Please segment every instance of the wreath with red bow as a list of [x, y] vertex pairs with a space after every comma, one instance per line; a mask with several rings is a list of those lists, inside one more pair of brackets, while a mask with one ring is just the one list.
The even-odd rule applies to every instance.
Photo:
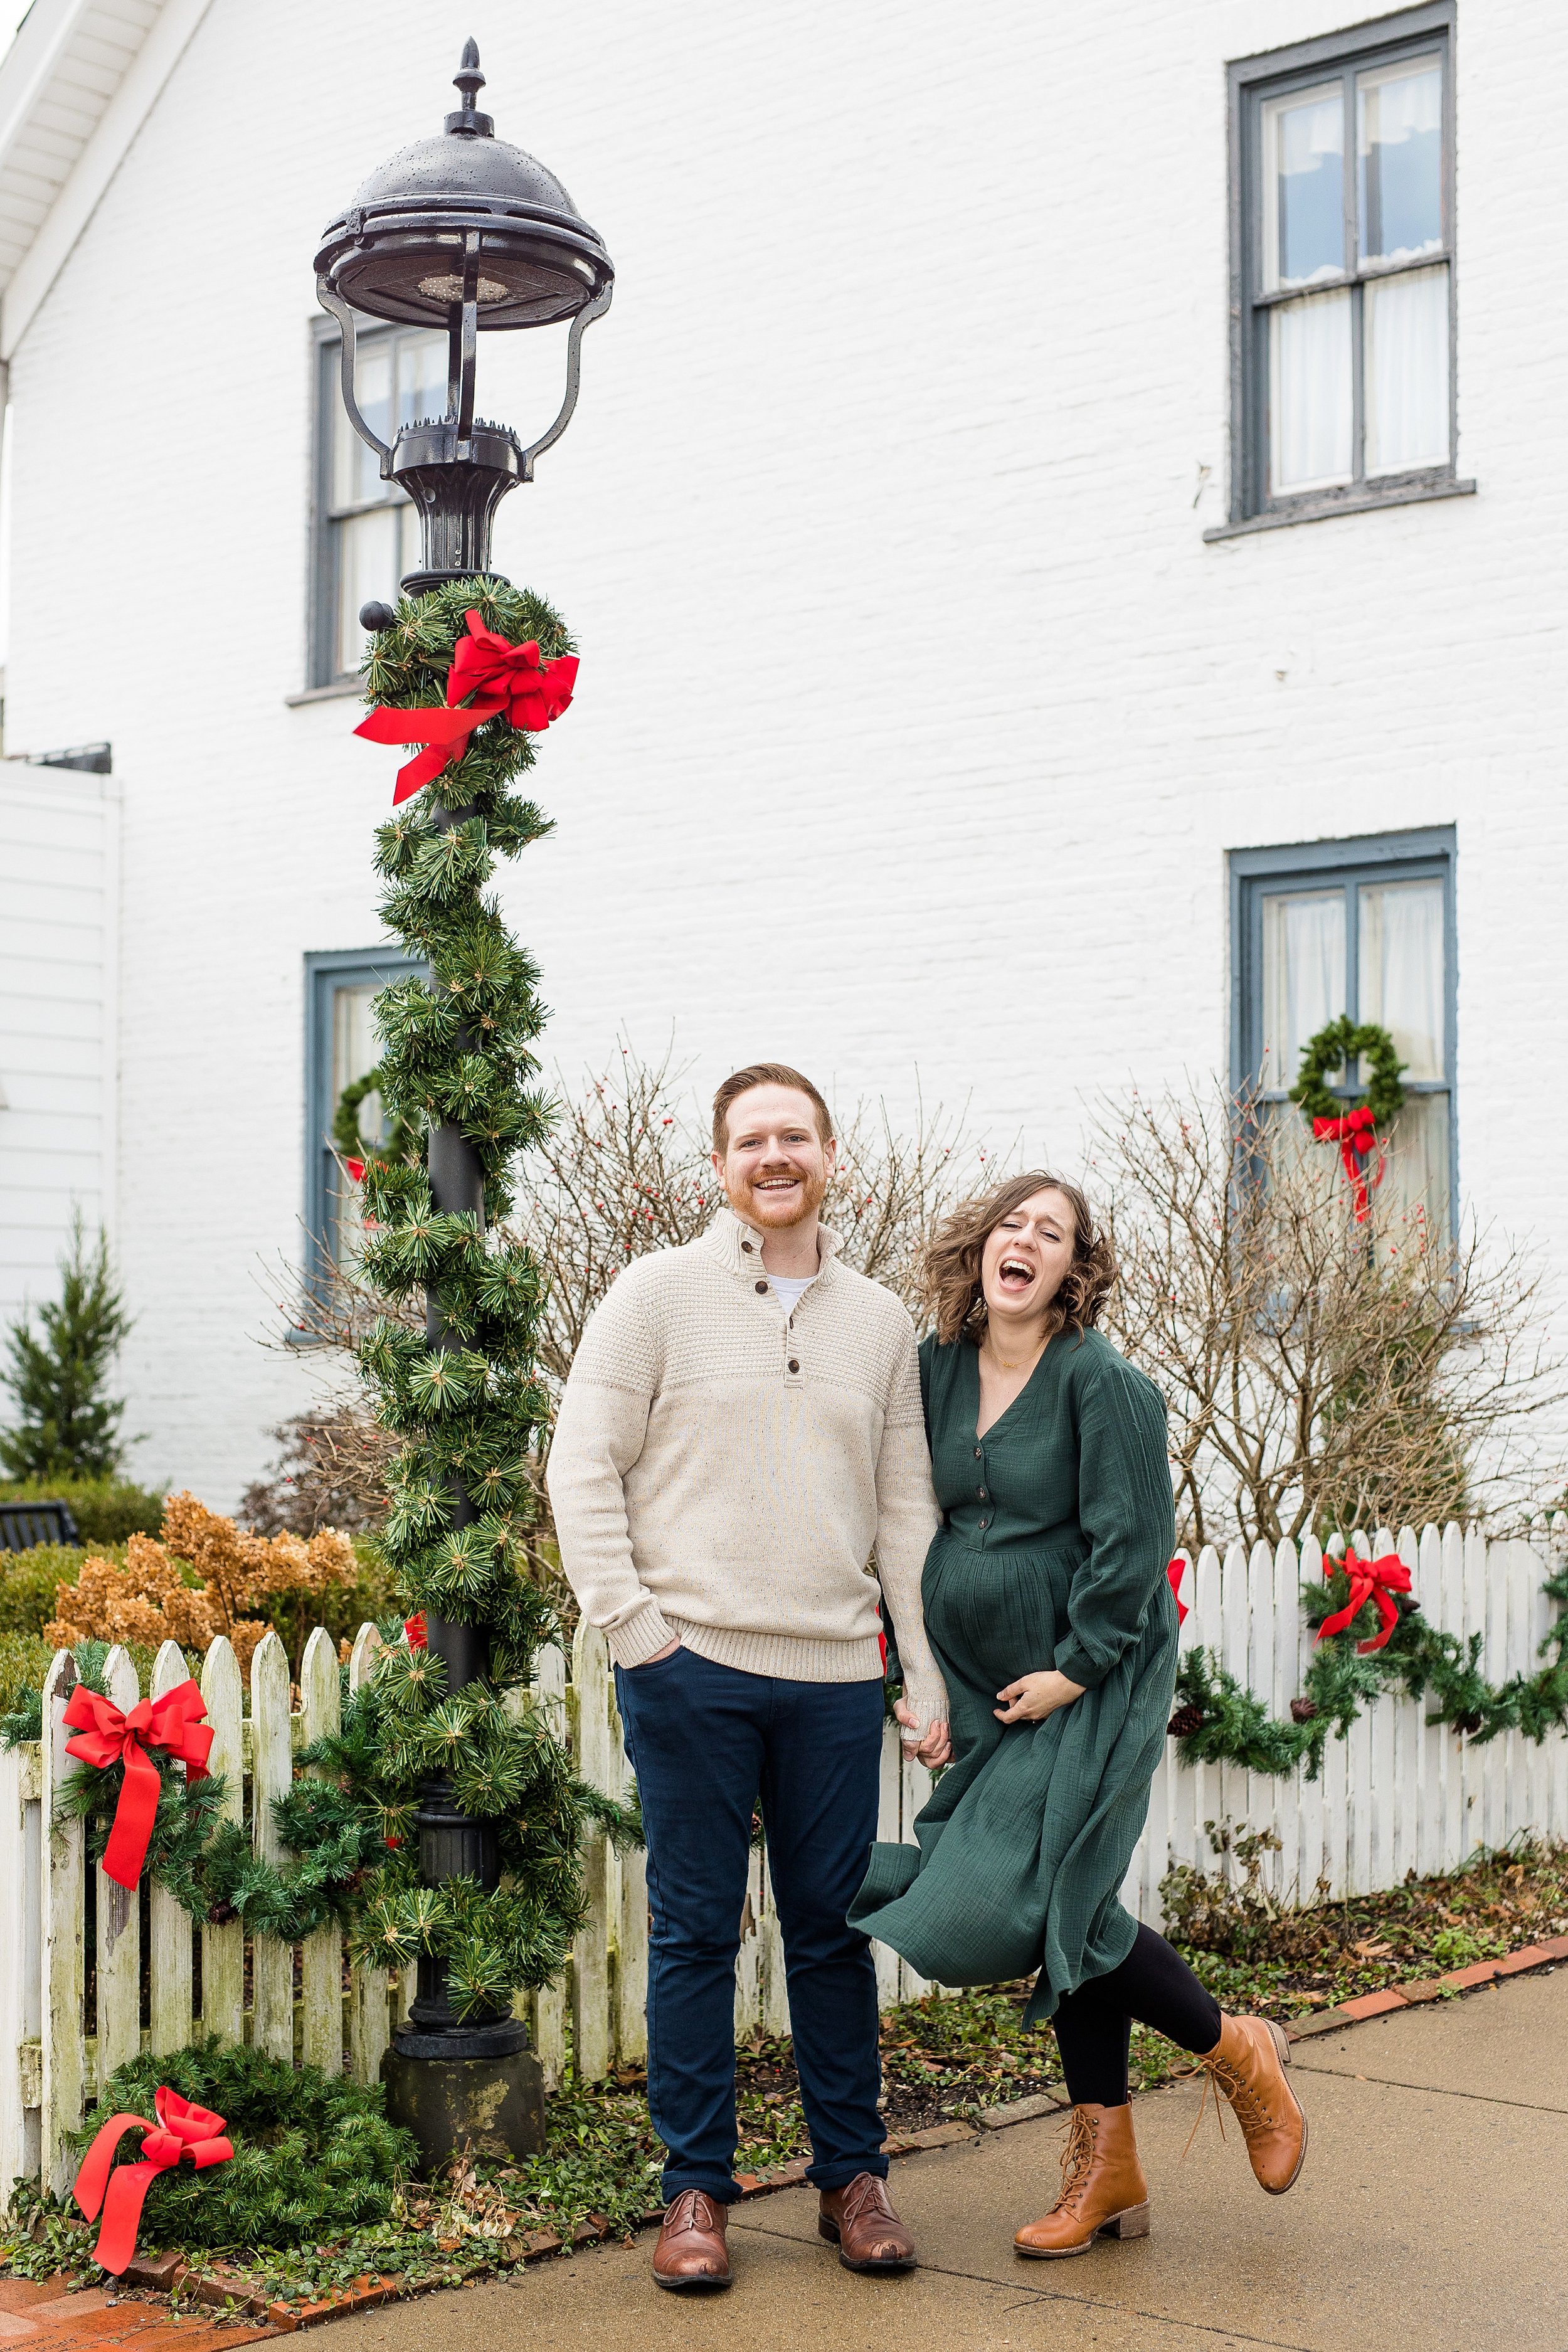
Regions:
[[[1369, 1213], [1370, 1191], [1382, 1181], [1384, 1160], [1379, 1135], [1396, 1117], [1405, 1099], [1401, 1079], [1404, 1067], [1390, 1033], [1377, 1024], [1353, 1022], [1343, 1014], [1317, 1032], [1303, 1049], [1300, 1076], [1289, 1097], [1310, 1122], [1314, 1139], [1337, 1143], [1344, 1171], [1352, 1187], [1356, 1220], [1363, 1223]], [[1350, 1105], [1325, 1083], [1330, 1071], [1347, 1067], [1352, 1059], [1365, 1063], [1371, 1075], [1364, 1099]], [[1367, 1165], [1375, 1152], [1375, 1165]]]

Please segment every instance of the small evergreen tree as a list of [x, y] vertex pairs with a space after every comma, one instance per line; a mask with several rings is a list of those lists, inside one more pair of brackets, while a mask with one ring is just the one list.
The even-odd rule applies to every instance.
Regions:
[[49, 1481], [104, 1478], [120, 1471], [124, 1454], [119, 1428], [126, 1405], [105, 1393], [112, 1360], [132, 1327], [111, 1266], [103, 1230], [89, 1247], [79, 1208], [74, 1216], [69, 1244], [61, 1260], [61, 1299], [38, 1308], [38, 1332], [26, 1310], [11, 1325], [6, 1340], [9, 1365], [0, 1377], [15, 1398], [19, 1415], [15, 1428], [0, 1433], [0, 1464], [11, 1478]]

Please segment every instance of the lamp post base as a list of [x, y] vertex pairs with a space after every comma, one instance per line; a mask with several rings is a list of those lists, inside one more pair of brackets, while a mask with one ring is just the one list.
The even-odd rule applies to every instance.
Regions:
[[[480, 2029], [468, 2034], [439, 2035], [403, 2032], [381, 2062], [388, 2120], [411, 2131], [420, 2148], [420, 2170], [431, 2175], [465, 2148], [474, 2155], [493, 2158], [521, 2157], [542, 2152], [545, 2145], [545, 2105], [542, 2070], [537, 2056], [524, 2045], [488, 2054], [457, 2055], [449, 2044], [499, 2038], [495, 2029]], [[526, 2028], [514, 2027], [526, 2045]], [[421, 2045], [445, 2044], [437, 2051]]]

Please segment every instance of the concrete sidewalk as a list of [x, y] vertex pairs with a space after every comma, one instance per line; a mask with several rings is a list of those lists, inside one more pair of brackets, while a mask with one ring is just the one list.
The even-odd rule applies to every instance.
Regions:
[[1011, 2347], [1105, 2347], [1105, 2352], [1215, 2352], [1252, 2346], [1341, 2352], [1568, 2352], [1568, 1968], [1307, 2041], [1296, 2046], [1297, 2084], [1310, 2119], [1310, 2157], [1298, 2188], [1280, 2200], [1257, 2190], [1234, 2123], [1223, 2146], [1210, 2116], [1184, 2163], [1180, 2158], [1199, 2099], [1193, 2084], [1146, 2095], [1134, 2103], [1139, 2141], [1151, 2182], [1153, 2231], [1147, 2241], [1106, 2242], [1072, 2262], [1025, 2264], [1011, 2253], [1012, 2230], [1055, 2200], [1060, 2121], [1027, 2124], [894, 2163], [893, 2200], [919, 2234], [922, 2268], [900, 2278], [866, 2279], [846, 2273], [816, 2233], [816, 2197], [795, 2189], [735, 2209], [730, 2230], [736, 2284], [728, 2294], [697, 2300], [660, 2293], [647, 2275], [653, 2237], [548, 2262], [500, 2282], [363, 2314], [332, 2326], [333, 2352], [531, 2352], [583, 2347], [585, 2352], [1011, 2352]]

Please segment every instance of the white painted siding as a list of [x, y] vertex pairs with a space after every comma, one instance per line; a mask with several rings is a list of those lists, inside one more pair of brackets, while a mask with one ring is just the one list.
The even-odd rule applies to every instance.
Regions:
[[115, 1012], [119, 803], [113, 782], [68, 772], [12, 767], [0, 771], [0, 1320], [7, 1319], [25, 1299], [49, 1296], [74, 1202], [90, 1228], [113, 1221]]
[[[215, 0], [12, 356], [15, 578], [6, 732], [16, 748], [111, 738], [127, 807], [121, 1234], [138, 1328], [126, 1360], [145, 1465], [226, 1502], [261, 1463], [266, 1424], [307, 1394], [309, 1370], [262, 1351], [255, 1259], [298, 1251], [303, 1185], [301, 958], [375, 939], [369, 837], [389, 804], [396, 755], [353, 742], [352, 702], [286, 703], [305, 683], [313, 240], [369, 167], [439, 123], [462, 37], [479, 37], [498, 127], [556, 168], [618, 262], [616, 308], [588, 338], [578, 418], [501, 513], [498, 562], [561, 603], [583, 642], [578, 701], [542, 747], [537, 788], [560, 829], [521, 861], [508, 903], [544, 968], [552, 1055], [574, 1072], [611, 1054], [618, 1022], [656, 1050], [673, 1028], [704, 1081], [759, 1052], [797, 1060], [840, 1092], [963, 1100], [996, 1139], [1077, 1160], [1086, 1094], [1224, 1067], [1229, 1023], [1226, 851], [1451, 822], [1458, 837], [1460, 1186], [1480, 1214], [1568, 1259], [1567, 1110], [1552, 1088], [1568, 992], [1563, 667], [1568, 527], [1568, 310], [1542, 297], [1541, 262], [1568, 234], [1568, 181], [1554, 163], [1568, 11], [1465, 0], [1457, 48], [1459, 467], [1479, 494], [1204, 545], [1224, 509], [1228, 388], [1226, 60], [1333, 29], [1334, 0], [994, 1], [963, 26], [933, 0], [782, 9], [585, 0], [553, 48], [504, 0], [342, 0], [328, 72], [307, 0]], [[485, 344], [479, 404], [525, 425], [554, 408], [522, 336]]]

